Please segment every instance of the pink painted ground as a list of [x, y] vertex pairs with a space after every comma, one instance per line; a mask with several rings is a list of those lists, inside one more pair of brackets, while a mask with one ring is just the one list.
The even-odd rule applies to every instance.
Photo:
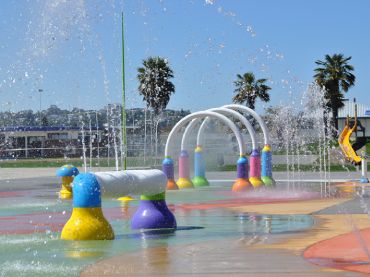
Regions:
[[29, 191], [0, 191], [0, 198], [19, 197], [26, 196]]
[[[53, 232], [60, 232], [70, 216], [70, 212], [39, 212], [37, 213], [22, 214], [11, 216], [4, 216], [0, 217], [0, 235], [9, 234], [24, 234], [41, 233], [45, 232], [49, 230]], [[123, 207], [114, 208], [104, 209], [104, 214], [108, 220], [113, 220], [129, 218], [134, 211], [134, 209], [129, 208], [127, 209]]]
[[370, 260], [368, 254], [370, 246], [370, 228], [342, 235], [326, 240], [317, 243], [307, 248], [303, 255], [305, 259], [309, 260], [311, 262], [320, 266], [324, 266], [339, 269], [360, 272], [370, 274]]

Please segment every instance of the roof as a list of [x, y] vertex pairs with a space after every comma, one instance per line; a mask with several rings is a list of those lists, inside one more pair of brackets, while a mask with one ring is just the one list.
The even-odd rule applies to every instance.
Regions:
[[344, 102], [344, 107], [340, 108], [338, 111], [338, 118], [346, 118], [347, 116], [352, 117], [356, 116], [355, 115], [355, 107], [357, 104], [357, 116], [359, 117], [370, 116], [370, 106], [369, 106], [351, 101], [348, 101], [348, 100]]
[[[0, 132], [36, 132], [34, 131], [44, 132], [73, 131], [80, 131], [83, 129], [80, 127], [60, 126], [10, 126], [6, 127], [2, 127], [0, 128]], [[126, 129], [133, 129], [142, 128], [141, 126], [126, 126]], [[94, 126], [93, 126], [91, 130], [95, 132], [97, 128]], [[89, 127], [82, 128], [86, 131], [89, 131]], [[105, 128], [102, 126], [98, 128], [98, 130], [102, 130]], [[117, 126], [118, 129], [121, 126]]]
[[41, 131], [45, 132], [50, 131], [64, 131], [81, 130], [81, 128], [79, 127], [56, 126], [10, 126], [8, 127], [4, 127], [0, 128], [0, 132], [17, 132]]

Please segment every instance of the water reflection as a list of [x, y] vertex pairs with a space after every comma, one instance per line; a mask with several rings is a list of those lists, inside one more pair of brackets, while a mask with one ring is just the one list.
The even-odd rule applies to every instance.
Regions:
[[252, 234], [272, 234], [281, 233], [294, 232], [302, 230], [309, 228], [313, 225], [313, 218], [308, 215], [268, 215], [246, 214], [240, 214], [236, 216], [239, 220], [239, 231], [245, 235]]
[[107, 240], [105, 241], [67, 241], [64, 249], [64, 256], [70, 258], [97, 258], [106, 256], [110, 251], [111, 253], [111, 249], [113, 245], [113, 241]]

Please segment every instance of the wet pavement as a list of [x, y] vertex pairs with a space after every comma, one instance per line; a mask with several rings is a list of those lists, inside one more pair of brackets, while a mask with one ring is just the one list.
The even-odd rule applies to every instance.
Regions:
[[329, 265], [318, 266], [310, 260], [302, 257], [303, 253], [307, 247], [324, 240], [353, 231], [353, 225], [358, 229], [370, 228], [370, 221], [367, 214], [367, 207], [370, 203], [370, 198], [359, 196], [353, 191], [341, 197], [321, 199], [320, 194], [321, 182], [302, 182], [294, 183], [281, 182], [275, 191], [264, 190], [236, 195], [229, 192], [233, 180], [225, 181], [217, 180], [217, 177], [232, 178], [233, 174], [209, 173], [216, 180], [209, 188], [180, 191], [168, 191], [167, 196], [167, 203], [177, 218], [179, 229], [172, 233], [140, 232], [132, 231], [129, 226], [131, 217], [137, 208], [138, 200], [124, 204], [112, 198], [103, 198], [103, 211], [116, 233], [116, 240], [105, 242], [70, 242], [59, 240], [60, 232], [71, 213], [71, 200], [62, 201], [57, 198], [57, 192], [60, 187], [58, 178], [51, 176], [42, 176], [31, 178], [0, 180], [0, 246], [2, 250], [0, 257], [0, 274], [6, 276], [77, 276], [81, 271], [83, 276], [120, 275], [142, 275], [160, 276], [203, 275], [215, 276], [228, 274], [234, 276], [360, 276], [361, 274], [334, 269]]

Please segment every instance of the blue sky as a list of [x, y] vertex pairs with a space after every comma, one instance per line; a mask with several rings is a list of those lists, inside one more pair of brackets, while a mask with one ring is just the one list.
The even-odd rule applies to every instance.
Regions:
[[311, 81], [316, 59], [323, 59], [325, 54], [341, 53], [351, 56], [357, 78], [356, 86], [350, 90], [347, 96], [365, 104], [370, 104], [370, 38], [368, 34], [370, 1], [320, 0], [303, 1], [289, 0], [142, 0], [132, 1], [34, 0], [24, 1], [11, 0], [2, 2], [0, 12], [0, 30], [2, 37], [0, 44], [0, 110], [39, 109], [41, 88], [41, 108], [54, 104], [70, 109], [75, 106], [86, 108], [100, 108], [110, 102], [119, 102], [121, 98], [121, 10], [125, 15], [126, 87], [127, 107], [142, 107], [143, 103], [137, 92], [136, 69], [147, 56], [162, 56], [167, 58], [174, 71], [176, 91], [167, 108], [199, 110], [230, 103], [233, 93], [233, 82], [237, 73], [253, 71], [258, 78], [268, 78], [272, 88], [270, 104], [257, 103], [257, 109], [261, 112], [264, 106], [293, 103], [298, 103], [300, 95]]

